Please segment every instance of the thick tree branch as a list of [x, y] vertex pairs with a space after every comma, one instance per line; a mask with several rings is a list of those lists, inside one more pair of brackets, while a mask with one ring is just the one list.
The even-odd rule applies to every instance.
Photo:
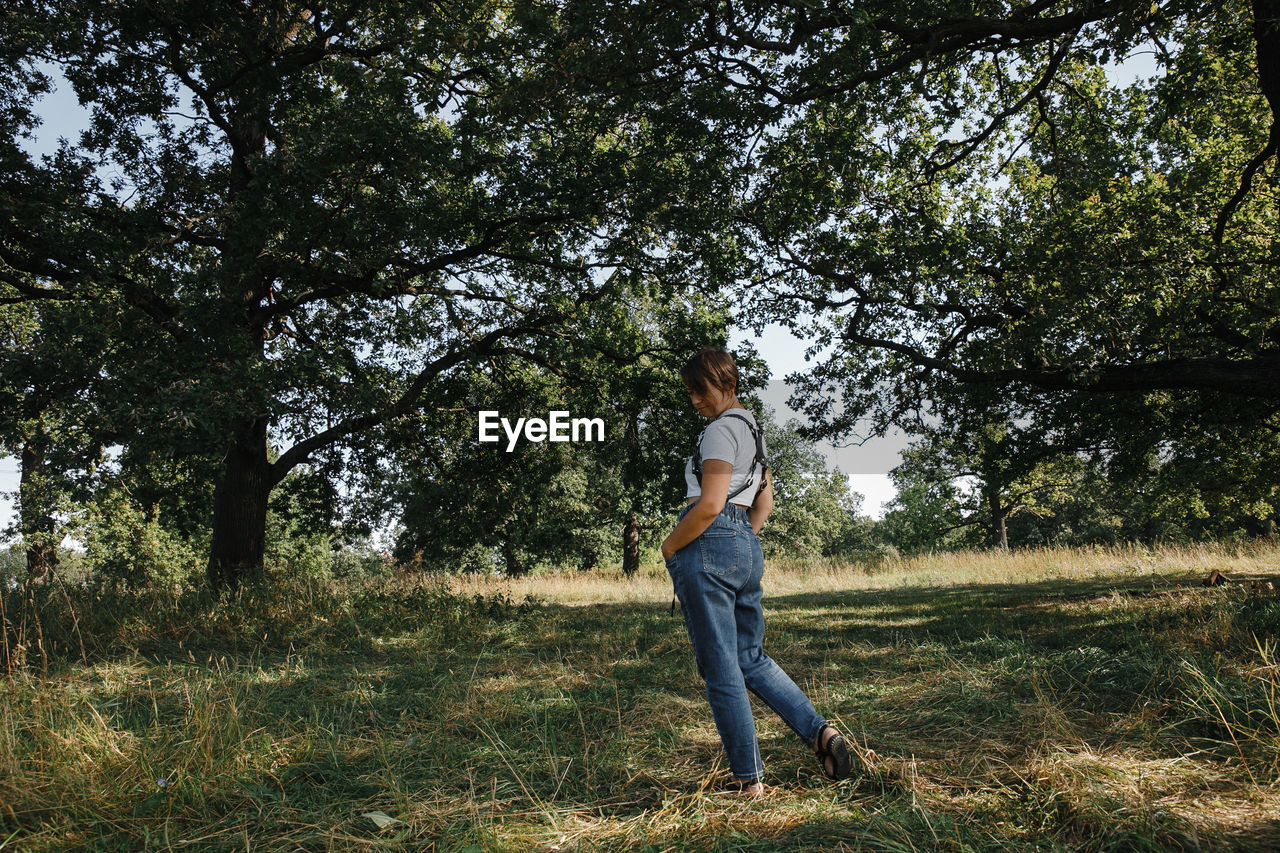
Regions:
[[[883, 80], [927, 58], [967, 50], [1001, 50], [1027, 46], [1059, 38], [1078, 31], [1086, 25], [1117, 16], [1137, 14], [1150, 8], [1149, 4], [1140, 0], [1113, 0], [1113, 2], [1087, 3], [1077, 10], [1049, 18], [1031, 18], [1013, 17], [1002, 19], [976, 17], [942, 22], [930, 27], [903, 25], [890, 18], [877, 18], [870, 23], [872, 27], [894, 37], [909, 47], [899, 51], [893, 60], [831, 83], [798, 88], [787, 93], [779, 100], [786, 105], [798, 105], [850, 91], [868, 83]], [[754, 45], [744, 39], [740, 45], [763, 50], [769, 48], [766, 44]], [[848, 26], [848, 20], [832, 19], [828, 24]]]
[[899, 354], [916, 366], [948, 375], [962, 382], [980, 384], [1004, 384], [1021, 383], [1047, 390], [1070, 390], [1101, 393], [1114, 392], [1137, 392], [1155, 390], [1206, 390], [1280, 399], [1280, 354], [1261, 355], [1245, 359], [1202, 357], [1171, 358], [1157, 361], [1082, 369], [1069, 367], [1013, 368], [986, 370], [965, 367], [898, 341], [874, 337], [856, 332], [851, 324], [841, 337], [848, 344], [877, 348]]
[[8, 297], [0, 298], [0, 304], [17, 304], [27, 302], [33, 299], [67, 301], [77, 299], [74, 293], [61, 288], [50, 288], [33, 285], [19, 277], [0, 269], [0, 283], [7, 285], [17, 291], [20, 295], [16, 297]]
[[279, 457], [271, 467], [271, 486], [276, 485], [295, 467], [305, 461], [309, 455], [354, 433], [379, 425], [411, 411], [430, 383], [444, 372], [463, 363], [496, 350], [500, 341], [508, 338], [545, 332], [549, 321], [543, 318], [493, 330], [469, 344], [448, 352], [430, 362], [421, 370], [398, 400], [380, 411], [349, 418], [311, 437], [299, 442]]
[[1230, 219], [1251, 190], [1253, 179], [1266, 162], [1280, 152], [1280, 0], [1253, 0], [1255, 44], [1260, 86], [1270, 106], [1273, 119], [1269, 130], [1268, 141], [1262, 150], [1251, 159], [1242, 172], [1238, 189], [1219, 213], [1213, 235], [1214, 245], [1221, 245]]

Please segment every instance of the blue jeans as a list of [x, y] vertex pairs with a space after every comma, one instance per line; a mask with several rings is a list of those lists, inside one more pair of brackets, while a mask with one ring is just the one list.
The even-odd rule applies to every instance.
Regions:
[[677, 552], [666, 562], [682, 611], [717, 729], [729, 759], [730, 772], [736, 779], [754, 781], [761, 779], [762, 765], [747, 691], [752, 692], [773, 710], [810, 747], [826, 720], [817, 713], [811, 702], [786, 673], [763, 651], [762, 575], [763, 559], [760, 543], [747, 521], [746, 509], [727, 503], [725, 509], [697, 539]]

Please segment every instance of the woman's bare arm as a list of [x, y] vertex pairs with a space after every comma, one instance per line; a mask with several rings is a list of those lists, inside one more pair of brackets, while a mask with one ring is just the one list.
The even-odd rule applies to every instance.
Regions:
[[774, 506], [774, 499], [770, 474], [767, 468], [764, 474], [764, 487], [757, 496], [748, 513], [748, 520], [754, 532], [758, 535], [772, 511]]
[[663, 559], [667, 559], [701, 535], [723, 509], [727, 499], [733, 467], [730, 462], [712, 459], [704, 461], [702, 467], [701, 495], [697, 503], [693, 505], [663, 542], [661, 548]]

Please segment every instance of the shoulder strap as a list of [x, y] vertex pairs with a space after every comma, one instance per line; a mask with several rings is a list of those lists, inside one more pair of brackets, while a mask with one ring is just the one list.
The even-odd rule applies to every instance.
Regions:
[[[765, 482], [763, 473], [768, 470], [768, 463], [763, 449], [762, 431], [758, 430], [751, 420], [739, 413], [726, 413], [722, 418], [732, 417], [744, 421], [755, 441], [755, 453], [746, 479], [740, 487], [729, 494], [726, 500], [736, 496], [746, 489], [752, 478], [752, 473], [757, 464], [761, 466], [762, 470], [761, 480], [757, 490], [757, 494], [764, 489]], [[701, 467], [701, 435], [693, 456], [693, 469], [697, 482], [701, 485], [702, 472]]]

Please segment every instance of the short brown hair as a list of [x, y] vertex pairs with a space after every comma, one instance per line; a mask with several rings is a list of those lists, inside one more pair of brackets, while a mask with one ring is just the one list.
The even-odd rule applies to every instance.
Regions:
[[704, 348], [689, 359], [680, 371], [681, 378], [688, 388], [701, 395], [706, 393], [709, 386], [721, 390], [736, 390], [739, 380], [739, 372], [732, 355], [722, 349]]

